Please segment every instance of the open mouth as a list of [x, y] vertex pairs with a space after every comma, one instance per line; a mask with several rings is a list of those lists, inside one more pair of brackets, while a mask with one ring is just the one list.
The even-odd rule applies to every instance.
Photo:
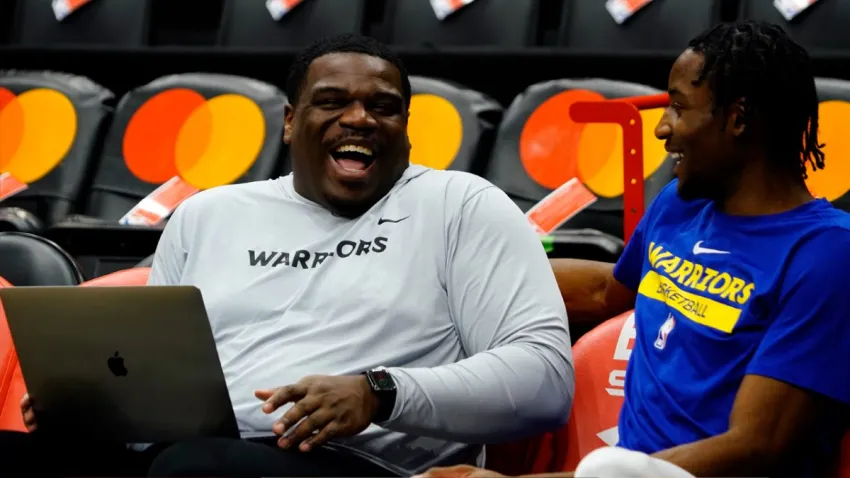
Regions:
[[373, 150], [368, 147], [357, 145], [342, 145], [331, 151], [331, 156], [336, 163], [343, 171], [356, 174], [367, 170], [374, 162], [375, 155]]
[[671, 152], [670, 155], [674, 160], [675, 161], [673, 170], [674, 174], [677, 173], [681, 163], [684, 157], [683, 153], [677, 152]]

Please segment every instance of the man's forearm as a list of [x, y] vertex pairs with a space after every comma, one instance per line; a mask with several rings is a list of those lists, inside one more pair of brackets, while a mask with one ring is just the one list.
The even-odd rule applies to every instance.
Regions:
[[769, 476], [775, 471], [776, 461], [775, 453], [758, 445], [757, 441], [731, 431], [713, 437], [661, 451], [651, 456], [667, 461], [681, 468], [698, 477], [727, 476]]
[[514, 343], [480, 353], [456, 363], [433, 368], [388, 368], [398, 385], [398, 395], [394, 412], [390, 420], [382, 426], [395, 431], [465, 443], [486, 443], [507, 441], [556, 429], [566, 422], [570, 412], [574, 388], [574, 376], [572, 364], [564, 353], [546, 347], [524, 343]]
[[569, 315], [571, 326], [578, 325], [595, 326], [634, 307], [634, 297], [624, 290], [622, 285], [616, 284], [613, 274], [615, 264], [595, 261], [575, 259], [551, 259], [550, 262], [556, 277], [559, 289]]

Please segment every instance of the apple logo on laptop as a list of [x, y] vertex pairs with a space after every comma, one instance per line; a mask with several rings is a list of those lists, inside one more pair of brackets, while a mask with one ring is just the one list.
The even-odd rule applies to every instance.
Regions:
[[113, 374], [113, 375], [122, 377], [127, 376], [128, 372], [124, 362], [124, 358], [120, 356], [118, 351], [116, 351], [115, 354], [108, 359], [107, 362], [108, 367]]

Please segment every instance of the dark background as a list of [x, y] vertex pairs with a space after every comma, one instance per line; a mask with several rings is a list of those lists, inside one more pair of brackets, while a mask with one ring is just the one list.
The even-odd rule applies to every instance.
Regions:
[[[244, 75], [282, 86], [297, 47], [273, 46], [264, 49], [224, 48], [216, 46], [222, 21], [224, 0], [153, 0], [146, 47], [121, 48], [108, 45], [35, 48], [14, 43], [13, 28], [16, 2], [37, 0], [0, 0], [0, 69], [46, 69], [88, 76], [119, 96], [130, 89], [167, 74], [198, 71]], [[671, 45], [669, 50], [619, 53], [615, 51], [580, 51], [555, 45], [564, 6], [564, 0], [541, 0], [538, 30], [532, 46], [520, 48], [484, 47], [447, 47], [436, 45], [397, 48], [412, 74], [450, 79], [490, 95], [505, 106], [530, 83], [559, 78], [600, 77], [630, 81], [665, 89], [670, 64], [687, 44]], [[821, 43], [809, 48], [819, 76], [850, 78], [850, 49], [830, 48]], [[385, 22], [387, 3], [394, 0], [368, 0], [364, 33], [381, 38], [386, 28]], [[741, 2], [737, 0], [718, 0], [717, 4], [723, 21], [733, 21], [741, 15]], [[803, 13], [793, 24], [803, 25], [809, 30], [824, 30], [817, 24], [804, 25], [820, 20], [819, 12]], [[850, 0], [819, 0], [825, 4], [812, 7], [835, 11], [841, 8], [826, 3], [850, 2]], [[714, 0], [688, 0], [696, 5]], [[772, 4], [773, 0], [750, 0]], [[844, 23], [850, 31], [850, 16]], [[845, 33], [835, 31], [836, 38]]]

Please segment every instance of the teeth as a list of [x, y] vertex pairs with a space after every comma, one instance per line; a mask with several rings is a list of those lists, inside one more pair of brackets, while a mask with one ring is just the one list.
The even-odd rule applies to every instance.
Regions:
[[677, 162], [682, 160], [683, 158], [683, 153], [671, 153], [671, 155]]
[[354, 145], [344, 145], [337, 148], [335, 152], [339, 153], [352, 152], [362, 154], [368, 156], [373, 156], [373, 151], [366, 147]]

